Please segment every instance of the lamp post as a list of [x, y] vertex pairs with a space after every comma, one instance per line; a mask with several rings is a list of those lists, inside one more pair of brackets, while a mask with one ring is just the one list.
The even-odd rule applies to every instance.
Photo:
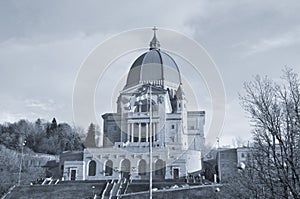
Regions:
[[217, 137], [218, 149], [218, 169], [219, 183], [221, 183], [221, 164], [220, 166], [221, 161], [221, 157], [219, 156], [221, 156], [220, 149], [220, 144], [219, 146], [220, 139], [221, 138]]
[[92, 188], [93, 198], [95, 197], [95, 186], [94, 185], [90, 188]]
[[152, 169], [153, 171], [152, 166], [152, 152], [153, 154], [152, 147], [152, 134], [153, 136], [152, 131], [152, 100], [151, 102], [152, 96], [152, 90], [151, 85], [149, 85], [150, 89], [150, 98], [149, 115], [149, 125], [150, 123], [149, 136], [150, 140], [149, 141], [149, 199], [152, 199]]
[[21, 179], [22, 166], [23, 158], [23, 153], [24, 147], [26, 144], [26, 140], [24, 140], [21, 146], [21, 157], [19, 169], [18, 183], [18, 187], [20, 185]]

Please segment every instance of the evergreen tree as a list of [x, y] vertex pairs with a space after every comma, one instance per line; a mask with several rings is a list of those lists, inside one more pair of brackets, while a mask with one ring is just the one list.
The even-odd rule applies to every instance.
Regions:
[[46, 129], [46, 133], [48, 138], [56, 134], [57, 128], [57, 122], [55, 118], [54, 117], [50, 125], [49, 122]]
[[56, 130], [57, 126], [57, 122], [55, 118], [53, 118], [50, 128], [52, 129], [50, 130]]
[[91, 123], [88, 129], [87, 136], [84, 143], [85, 147], [96, 147], [95, 134], [96, 136], [96, 128], [94, 124], [92, 123]]

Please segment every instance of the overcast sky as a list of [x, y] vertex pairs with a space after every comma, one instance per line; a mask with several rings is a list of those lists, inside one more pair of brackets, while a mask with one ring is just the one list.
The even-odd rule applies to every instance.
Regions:
[[201, 44], [208, 52], [218, 67], [224, 82], [227, 98], [226, 117], [221, 139], [221, 145], [232, 144], [232, 139], [239, 136], [246, 140], [250, 139], [250, 128], [246, 117], [239, 104], [238, 93], [243, 93], [243, 82], [251, 80], [255, 74], [266, 75], [275, 79], [280, 78], [282, 69], [286, 66], [293, 68], [295, 72], [300, 73], [300, 1], [264, 1], [254, 0], [194, 1], [150, 1], [76, 1], [72, 0], [54, 1], [10, 0], [12, 1], [0, 1], [0, 82], [0, 122], [13, 122], [23, 118], [34, 120], [38, 118], [50, 119], [56, 117], [58, 121], [72, 122], [72, 93], [76, 76], [81, 64], [95, 46], [117, 33], [131, 29], [155, 26], [176, 30], [192, 38]]

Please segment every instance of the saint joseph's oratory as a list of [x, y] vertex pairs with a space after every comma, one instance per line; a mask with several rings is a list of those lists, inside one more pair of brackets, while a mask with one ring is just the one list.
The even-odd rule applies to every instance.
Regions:
[[135, 180], [144, 179], [149, 179], [149, 172], [152, 167], [152, 173], [153, 179], [173, 179], [184, 178], [190, 174], [195, 173], [201, 170], [201, 152], [205, 143], [204, 135], [205, 111], [187, 111], [188, 104], [182, 83], [182, 79], [178, 65], [170, 55], [160, 49], [160, 45], [154, 29], [154, 35], [151, 41], [149, 50], [141, 55], [133, 62], [128, 74], [126, 83], [117, 100], [117, 113], [106, 113], [102, 115], [103, 121], [103, 143], [101, 147], [90, 148], [86, 148], [83, 153], [81, 160], [66, 159], [61, 167], [64, 180], [101, 180], [118, 179], [121, 177], [129, 177]]

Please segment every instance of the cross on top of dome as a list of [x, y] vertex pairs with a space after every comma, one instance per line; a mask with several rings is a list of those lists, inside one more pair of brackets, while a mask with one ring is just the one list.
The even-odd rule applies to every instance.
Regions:
[[150, 50], [155, 49], [160, 49], [160, 43], [157, 38], [156, 35], [156, 31], [158, 30], [156, 26], [153, 27], [155, 28], [151, 29], [154, 31], [154, 35], [150, 43]]

